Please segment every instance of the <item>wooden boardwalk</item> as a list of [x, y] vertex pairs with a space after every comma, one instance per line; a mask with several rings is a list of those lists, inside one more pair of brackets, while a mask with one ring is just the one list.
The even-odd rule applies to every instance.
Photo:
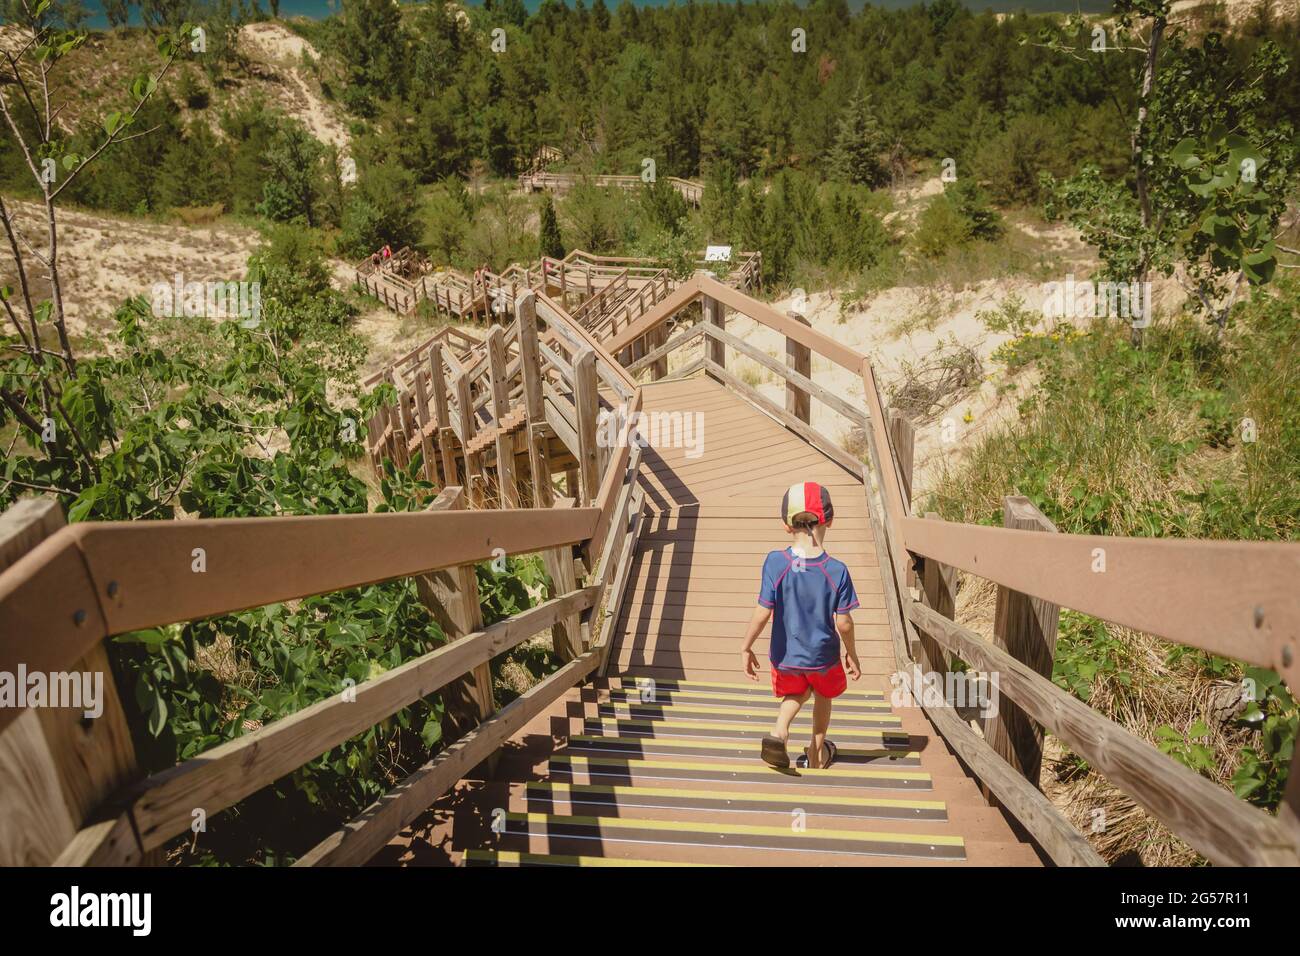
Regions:
[[[23, 790], [0, 807], [0, 862], [136, 865], [190, 832], [192, 807], [225, 810], [433, 692], [443, 699], [445, 744], [398, 784], [298, 858], [296, 865], [418, 864], [467, 865], [776, 864], [815, 865], [1105, 865], [1093, 845], [1038, 789], [1044, 733], [1055, 737], [1215, 865], [1295, 865], [1300, 859], [1300, 775], [1293, 774], [1276, 817], [1182, 765], [1050, 681], [1061, 607], [1277, 672], [1295, 690], [1298, 680], [1300, 544], [1062, 534], [1026, 497], [1005, 497], [1002, 528], [919, 518], [908, 491], [913, 438], [906, 416], [884, 406], [869, 358], [744, 292], [759, 263], [750, 255], [721, 282], [705, 269], [625, 311], [638, 261], [584, 256], [561, 262], [559, 299], [533, 286], [529, 269], [489, 279], [513, 301], [514, 322], [492, 326], [483, 342], [444, 330], [380, 374], [397, 393], [366, 427], [374, 466], [419, 467], [438, 494], [421, 511], [169, 522], [82, 522], [66, 528], [55, 500], [20, 502], [0, 520], [0, 672], [108, 670], [103, 642], [111, 636], [408, 577], [448, 640], [397, 667], [150, 776], [139, 772], [111, 673], [94, 763], [84, 761], [86, 725], [77, 709], [0, 709], [0, 748], [18, 759]], [[744, 682], [736, 650], [755, 601], [763, 555], [788, 543], [776, 513], [783, 490], [810, 478], [830, 488], [838, 515], [827, 548], [850, 567], [862, 605], [853, 613], [864, 677], [835, 703], [831, 731], [841, 758], [830, 770], [777, 772], [758, 760], [758, 745], [778, 706], [765, 681]], [[540, 555], [554, 584], [551, 596], [503, 620], [485, 625], [476, 567], [501, 553]], [[966, 661], [998, 688], [997, 708], [975, 728], [955, 696], [891, 694], [891, 671], [950, 684], [952, 660]], [[491, 662], [544, 634], [561, 666], [510, 702], [496, 700]], [[997, 583], [999, 604], [991, 639], [953, 620], [957, 571]], [[601, 407], [646, 413], [650, 448], [602, 447]], [[810, 425], [813, 400], [864, 428], [866, 461]], [[728, 312], [754, 320], [785, 339], [785, 362], [726, 330]], [[729, 352], [754, 360], [784, 382], [784, 406], [729, 370]], [[862, 404], [814, 380], [813, 355], [862, 380]], [[196, 539], [215, 560], [200, 581], [189, 568]], [[576, 319], [564, 285], [583, 271]], [[793, 726], [796, 752], [810, 732], [807, 714]], [[1101, 552], [1116, 574], [1085, 573]], [[669, 352], [681, 355], [676, 379], [667, 376]]]
[[[699, 377], [644, 385], [645, 411], [703, 416], [702, 446], [646, 448], [641, 471], [646, 514], [609, 663], [609, 676], [573, 690], [508, 744], [489, 779], [466, 779], [379, 855], [375, 863], [452, 865], [704, 863], [730, 865], [1036, 865], [1038, 857], [987, 803], [918, 708], [891, 708], [888, 676], [893, 669], [879, 570], [862, 481], [710, 378]], [[862, 604], [853, 616], [863, 676], [836, 704], [830, 735], [840, 747], [840, 761], [829, 770], [781, 774], [758, 760], [758, 739], [769, 728], [776, 704], [766, 680], [748, 683], [738, 669], [740, 637], [756, 600], [762, 557], [789, 542], [778, 517], [781, 494], [795, 480], [816, 480], [830, 489], [836, 514], [826, 549], [849, 565]], [[808, 710], [795, 722], [792, 753], [807, 740]], [[755, 648], [765, 660], [766, 638]]]
[[[739, 642], [756, 602], [762, 559], [768, 553], [790, 543], [779, 518], [781, 496], [794, 481], [815, 480], [830, 490], [836, 518], [826, 540], [826, 550], [847, 564], [863, 604], [854, 614], [858, 650], [873, 690], [893, 668], [893, 654], [883, 608], [882, 585], [861, 481], [759, 410], [706, 377], [643, 386], [647, 412], [699, 416], [703, 424], [700, 448], [646, 448], [641, 465], [649, 518], [643, 526], [610, 668], [634, 676], [709, 681], [736, 681]], [[763, 636], [755, 651], [765, 660], [767, 642]]]

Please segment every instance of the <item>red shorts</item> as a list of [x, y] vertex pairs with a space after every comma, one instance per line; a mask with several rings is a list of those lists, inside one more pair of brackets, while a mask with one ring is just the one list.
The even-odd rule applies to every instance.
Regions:
[[778, 697], [801, 696], [809, 687], [818, 695], [825, 698], [833, 698], [842, 694], [847, 688], [847, 677], [841, 662], [837, 660], [835, 664], [821, 671], [778, 671], [774, 666], [771, 670], [771, 680], [774, 694]]

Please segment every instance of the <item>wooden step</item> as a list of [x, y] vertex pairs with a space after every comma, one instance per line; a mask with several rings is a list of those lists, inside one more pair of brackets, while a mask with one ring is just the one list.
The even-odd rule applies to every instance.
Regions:
[[[657, 718], [681, 720], [702, 720], [717, 722], [763, 723], [766, 719], [742, 707], [729, 707], [722, 705], [686, 704], [596, 703], [598, 717], [620, 719]], [[890, 713], [861, 714], [845, 714], [841, 719], [832, 718], [832, 727], [850, 729], [895, 729], [901, 724], [901, 717]], [[795, 718], [792, 726], [797, 727], [811, 723], [811, 707], [805, 707]]]
[[932, 776], [926, 771], [903, 768], [890, 770], [867, 767], [849, 767], [835, 766], [825, 769], [794, 769], [779, 771], [757, 761], [750, 765], [720, 760], [713, 761], [658, 758], [641, 758], [602, 754], [580, 755], [563, 753], [552, 756], [548, 763], [549, 776], [569, 782], [582, 782], [577, 778], [590, 778], [590, 782], [603, 783], [617, 782], [638, 784], [642, 781], [659, 780], [687, 780], [750, 784], [762, 786], [794, 787], [806, 782], [813, 786], [866, 788], [899, 791], [924, 791], [932, 789]]
[[943, 801], [859, 796], [847, 794], [820, 796], [811, 794], [755, 793], [732, 790], [710, 790], [653, 786], [630, 786], [593, 784], [579, 785], [548, 781], [534, 781], [524, 784], [527, 804], [562, 804], [581, 814], [594, 812], [589, 808], [611, 808], [622, 811], [655, 809], [736, 813], [778, 813], [788, 816], [796, 806], [810, 815], [878, 820], [885, 819], [942, 823], [948, 820], [947, 806]]
[[[751, 723], [639, 718], [622, 719], [608, 718], [587, 718], [582, 725], [585, 732], [627, 737], [672, 738], [698, 738], [757, 741], [770, 732], [770, 726], [760, 722]], [[834, 739], [843, 738], [848, 746], [885, 747], [904, 750], [917, 749], [916, 744], [921, 743], [902, 730], [892, 729], [871, 729], [835, 728], [830, 736]]]
[[527, 419], [527, 412], [523, 404], [510, 408], [497, 425], [488, 427], [476, 433], [465, 446], [465, 453], [471, 455], [483, 451], [493, 444], [498, 437], [512, 433], [524, 425]]
[[463, 852], [461, 862], [463, 866], [486, 867], [519, 867], [542, 866], [577, 867], [620, 867], [717, 866], [721, 864], [671, 862], [667, 861], [625, 859], [595, 856], [563, 855], [471, 848]]
[[790, 826], [712, 821], [682, 821], [600, 816], [577, 816], [542, 813], [506, 812], [500, 833], [501, 838], [537, 836], [566, 839], [658, 845], [665, 844], [717, 849], [743, 848], [774, 851], [899, 857], [933, 861], [965, 861], [964, 839], [957, 835], [809, 827], [803, 830]]
[[[716, 691], [732, 695], [765, 698], [773, 696], [769, 686], [754, 682], [730, 681], [691, 681], [668, 678], [654, 681], [654, 686], [662, 690], [688, 692]], [[595, 680], [591, 686], [601, 689], [637, 690], [643, 686], [649, 679], [630, 677], [611, 677]], [[886, 699], [885, 692], [878, 690], [861, 690], [850, 687], [837, 701], [851, 701], [864, 700], [877, 701]]]
[[[636, 738], [596, 735], [570, 736], [566, 750], [573, 753], [611, 753], [635, 756], [694, 756], [716, 759], [753, 761], [759, 758], [759, 741], [723, 741], [698, 739]], [[836, 766], [870, 766], [878, 768], [909, 767], [921, 767], [920, 752], [882, 748], [868, 748], [837, 745]], [[791, 747], [791, 759], [798, 753], [797, 748]]]
[[742, 789], [717, 789], [681, 787], [636, 787], [613, 785], [570, 785], [546, 780], [512, 784], [509, 796], [493, 805], [520, 811], [698, 821], [720, 820], [790, 826], [794, 824], [853, 829], [959, 834], [967, 839], [998, 842], [1016, 840], [1002, 812], [986, 806], [940, 799], [931, 792], [909, 800], [906, 794], [884, 797], [867, 796], [833, 789], [824, 794], [748, 792]]
[[[756, 719], [773, 720], [783, 701], [769, 692], [766, 696], [735, 694], [723, 691], [679, 691], [662, 688], [657, 685], [635, 688], [592, 689], [583, 698], [600, 703], [676, 706], [702, 705], [746, 708]], [[857, 714], [869, 715], [890, 712], [890, 704], [882, 699], [851, 699], [835, 698], [832, 711], [834, 716]]]

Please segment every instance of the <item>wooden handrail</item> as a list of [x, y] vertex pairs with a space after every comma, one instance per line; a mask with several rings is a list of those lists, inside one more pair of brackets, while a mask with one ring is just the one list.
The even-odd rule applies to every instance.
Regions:
[[1051, 733], [1057, 736], [1103, 775], [1215, 863], [1230, 865], [1299, 865], [1300, 859], [1296, 846], [1275, 819], [1156, 750], [978, 635], [926, 606], [907, 599], [903, 611], [915, 625], [967, 663], [995, 676], [999, 691], [1016, 703]]
[[592, 585], [551, 600], [432, 651], [243, 736], [228, 741], [174, 767], [150, 776], [132, 788], [124, 811], [131, 814], [146, 852], [190, 829], [192, 808], [203, 807], [209, 816], [227, 808], [412, 703], [435, 692], [477, 666], [514, 647], [568, 615], [592, 607], [599, 589]]
[[1066, 534], [1045, 535], [1010, 529], [903, 517], [897, 524], [906, 549], [970, 572], [1026, 594], [1162, 638], [1277, 670], [1293, 686], [1300, 685], [1296, 644], [1300, 631], [1300, 605], [1296, 590], [1300, 577], [1300, 544], [1286, 543], [1148, 538]]
[[[600, 516], [596, 507], [560, 513], [549, 509], [439, 513], [401, 513], [143, 522], [85, 522], [59, 530], [0, 576], [0, 671], [16, 672], [20, 661], [30, 670], [57, 671], [76, 660], [105, 636], [206, 617], [483, 560], [501, 553], [518, 554], [589, 540]], [[12, 708], [1, 708], [0, 730], [19, 712]]]

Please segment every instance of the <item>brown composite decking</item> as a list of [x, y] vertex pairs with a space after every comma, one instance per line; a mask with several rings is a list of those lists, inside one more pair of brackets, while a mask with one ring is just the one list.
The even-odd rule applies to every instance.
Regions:
[[[824, 543], [827, 551], [848, 565], [862, 606], [853, 613], [857, 647], [865, 670], [861, 686], [876, 690], [892, 668], [893, 654], [864, 490], [861, 481], [768, 416], [709, 379], [703, 377], [644, 386], [646, 410], [701, 414], [704, 423], [701, 453], [673, 447], [647, 448], [643, 454], [642, 479], [649, 516], [643, 526], [609, 670], [634, 676], [702, 681], [738, 681], [739, 640], [756, 602], [761, 564], [767, 553], [790, 543], [779, 517], [781, 497], [792, 482], [810, 480], [823, 484], [831, 494], [836, 517]], [[761, 659], [766, 660], [766, 635], [755, 645]]]
[[[489, 775], [480, 767], [376, 857], [374, 863], [410, 865], [618, 864], [813, 865], [1039, 865], [1037, 853], [1017, 838], [999, 810], [991, 809], [919, 708], [890, 706], [888, 677], [894, 664], [863, 483], [770, 417], [710, 379], [699, 377], [644, 385], [644, 410], [703, 414], [702, 453], [661, 445], [644, 450], [641, 472], [646, 511], [622, 614], [614, 633], [607, 677], [575, 689], [512, 740]], [[830, 490], [836, 514], [826, 549], [848, 565], [862, 605], [853, 614], [863, 675], [835, 705], [830, 734], [840, 747], [840, 761], [828, 771], [777, 773], [757, 759], [758, 742], [777, 706], [766, 681], [747, 683], [739, 669], [739, 642], [756, 599], [762, 557], [789, 541], [777, 514], [784, 489], [799, 480], [817, 480]], [[807, 738], [807, 711], [795, 722], [791, 756]], [[765, 660], [766, 638], [756, 648]]]

